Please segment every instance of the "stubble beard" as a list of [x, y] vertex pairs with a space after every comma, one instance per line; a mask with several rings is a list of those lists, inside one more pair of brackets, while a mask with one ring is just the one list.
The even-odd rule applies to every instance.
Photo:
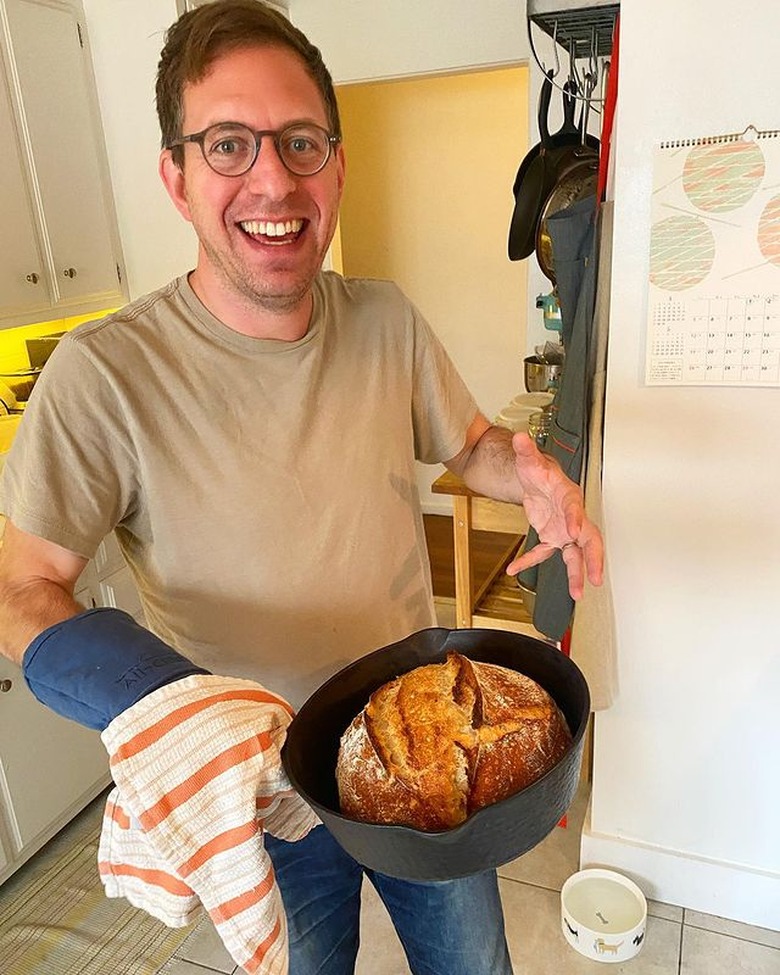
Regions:
[[274, 290], [273, 286], [261, 272], [254, 271], [241, 262], [231, 260], [212, 246], [206, 241], [202, 241], [203, 248], [212, 266], [227, 288], [245, 301], [248, 308], [281, 316], [297, 309], [308, 296], [322, 262], [318, 262], [317, 266], [306, 272], [302, 271], [298, 280], [293, 282], [283, 290]]

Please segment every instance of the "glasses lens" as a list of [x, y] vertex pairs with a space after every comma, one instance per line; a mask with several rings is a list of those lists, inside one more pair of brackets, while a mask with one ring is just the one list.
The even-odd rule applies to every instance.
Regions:
[[203, 137], [203, 151], [206, 161], [213, 170], [224, 175], [239, 175], [250, 169], [256, 154], [256, 145], [254, 133], [247, 126], [231, 123], [223, 123], [208, 128]]
[[311, 175], [322, 169], [329, 157], [331, 146], [327, 132], [316, 125], [308, 124], [299, 124], [287, 128], [279, 134], [277, 145], [280, 156], [283, 162], [292, 173], [299, 175]]

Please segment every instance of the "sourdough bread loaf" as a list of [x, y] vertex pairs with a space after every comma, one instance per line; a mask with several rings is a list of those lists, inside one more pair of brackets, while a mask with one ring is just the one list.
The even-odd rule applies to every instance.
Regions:
[[471, 661], [458, 653], [450, 653], [444, 663], [421, 666], [380, 687], [342, 735], [336, 771], [341, 811], [347, 816], [365, 822], [407, 825], [432, 832], [456, 826], [478, 809], [505, 798], [535, 781], [559, 761], [572, 741], [566, 721], [550, 695], [529, 677], [501, 666]]

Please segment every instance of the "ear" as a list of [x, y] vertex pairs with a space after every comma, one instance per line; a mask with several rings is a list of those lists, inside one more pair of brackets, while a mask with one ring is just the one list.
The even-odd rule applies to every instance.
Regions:
[[186, 191], [184, 171], [174, 162], [171, 149], [164, 149], [160, 154], [158, 170], [163, 183], [171, 199], [179, 212], [188, 222], [192, 222]]

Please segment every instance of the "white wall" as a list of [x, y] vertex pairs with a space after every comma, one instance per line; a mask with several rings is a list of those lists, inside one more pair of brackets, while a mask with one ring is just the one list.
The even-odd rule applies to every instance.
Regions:
[[514, 64], [527, 56], [525, 5], [522, 0], [357, 0], [289, 0], [290, 17], [321, 49], [335, 81], [341, 83], [491, 65]]
[[735, 6], [728, 0], [634, 0], [623, 5], [616, 152], [615, 225], [604, 483], [609, 550], [618, 628], [620, 695], [617, 705], [596, 717], [592, 817], [583, 845], [584, 862], [605, 862], [629, 870], [652, 897], [772, 928], [780, 928], [779, 730], [780, 658], [777, 611], [780, 588], [780, 462], [775, 448], [780, 417], [780, 390], [740, 388], [653, 388], [642, 385], [653, 146], [662, 139], [743, 131], [748, 122], [765, 129], [778, 127], [776, 38], [780, 35], [780, 8], [774, 3], [748, 2]]

